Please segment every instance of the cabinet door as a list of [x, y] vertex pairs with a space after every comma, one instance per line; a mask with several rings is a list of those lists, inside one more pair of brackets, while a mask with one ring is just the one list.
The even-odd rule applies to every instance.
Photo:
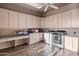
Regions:
[[36, 22], [37, 26], [36, 24], [36, 28], [40, 28], [41, 26], [41, 17], [37, 17]]
[[35, 28], [39, 28], [40, 26], [40, 17], [34, 16], [33, 17], [32, 22], [33, 20], [32, 27]]
[[48, 27], [49, 28], [53, 28], [53, 17], [51, 16], [48, 17], [48, 23], [47, 21]]
[[45, 28], [49, 28], [49, 17], [45, 17]]
[[73, 9], [72, 12], [72, 28], [79, 28], [79, 9]]
[[36, 28], [40, 28], [40, 17], [34, 16], [33, 19], [33, 27]]
[[30, 39], [29, 43], [30, 45], [36, 43], [37, 39], [36, 37], [38, 36], [34, 33], [32, 34], [30, 34], [30, 38], [29, 41]]
[[57, 20], [58, 19], [54, 18], [54, 16], [47, 16], [49, 17], [45, 17], [45, 22], [44, 20], [45, 24], [45, 28], [55, 28], [57, 25]]
[[71, 50], [73, 50], [72, 45], [73, 42], [71, 37], [65, 36], [65, 48]]
[[65, 36], [65, 48], [70, 50], [78, 52], [78, 38], [76, 37], [71, 37]]
[[42, 33], [36, 33], [35, 38], [36, 38], [36, 42], [40, 42], [42, 39]]
[[51, 16], [50, 17], [50, 28], [54, 28], [55, 27], [54, 24], [54, 15], [53, 15]]
[[30, 45], [38, 42], [42, 40], [42, 33], [32, 33], [34, 34], [30, 34], [30, 38], [28, 42], [30, 42], [27, 44], [31, 44]]
[[33, 16], [31, 15], [26, 15], [26, 27], [29, 28], [33, 28], [32, 24], [33, 20]]
[[53, 26], [54, 28], [58, 28], [58, 20], [57, 15], [54, 15], [53, 18]]
[[73, 51], [78, 51], [78, 38], [72, 38], [73, 42], [73, 47], [72, 45]]
[[36, 18], [37, 17], [33, 16], [32, 23], [32, 28], [36, 28]]
[[45, 17], [42, 17], [41, 20], [41, 28], [45, 28]]
[[28, 45], [29, 43], [30, 45], [33, 44], [35, 40], [33, 34], [30, 34], [30, 37]]
[[72, 17], [71, 11], [66, 11], [68, 12], [64, 12], [63, 15], [63, 28], [71, 28], [72, 22], [71, 15]]
[[18, 13], [14, 11], [9, 11], [9, 28], [18, 28]]
[[63, 20], [62, 13], [58, 14], [58, 28], [63, 28]]
[[21, 45], [27, 43], [27, 39], [22, 39], [18, 40], [15, 40], [14, 44], [15, 43], [14, 45], [16, 46]]
[[8, 10], [0, 8], [0, 28], [8, 28]]
[[25, 25], [25, 14], [21, 13], [19, 13], [19, 21], [18, 25], [19, 23], [19, 28], [26, 28]]

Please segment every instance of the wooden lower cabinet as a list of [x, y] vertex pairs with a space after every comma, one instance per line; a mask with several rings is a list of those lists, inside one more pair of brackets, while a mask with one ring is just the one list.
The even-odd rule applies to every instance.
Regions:
[[65, 48], [73, 51], [78, 52], [78, 37], [65, 36]]
[[3, 49], [7, 48], [12, 47], [14, 43], [12, 42], [14, 41], [8, 41], [6, 42], [0, 42], [0, 50]]
[[29, 38], [25, 39], [21, 39], [15, 40], [10, 41], [0, 42], [0, 50], [3, 49], [13, 47], [20, 45], [27, 43], [27, 39]]
[[66, 49], [73, 50], [72, 47], [72, 38], [70, 37], [65, 36], [65, 47]]
[[19, 40], [15, 40], [14, 46], [22, 45], [23, 44], [27, 43], [27, 39], [21, 39]]
[[42, 41], [42, 33], [32, 33], [34, 34], [30, 34], [30, 38], [27, 40], [27, 42], [29, 45]]
[[72, 38], [73, 42], [73, 47], [72, 45], [73, 51], [78, 51], [78, 45], [79, 47], [78, 42], [79, 39], [77, 38]]

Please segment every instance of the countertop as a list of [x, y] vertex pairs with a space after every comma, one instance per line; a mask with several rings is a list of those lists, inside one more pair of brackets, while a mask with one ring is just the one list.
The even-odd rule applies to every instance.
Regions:
[[[17, 36], [8, 36], [0, 37], [0, 42], [7, 41], [16, 40], [20, 39], [29, 38], [29, 35], [20, 36], [16, 35]], [[64, 36], [76, 37], [79, 38], [79, 35], [73, 34], [68, 34]], [[33, 32], [36, 33], [53, 33], [51, 32]], [[34, 33], [29, 33], [32, 34]]]
[[79, 38], [79, 35], [73, 34], [68, 34], [64, 36], [76, 37]]
[[17, 37], [21, 37], [30, 36], [28, 35], [14, 35], [12, 36], [0, 36], [0, 39], [4, 38], [8, 38]]
[[10, 41], [15, 40], [22, 39], [29, 38], [28, 34], [27, 36], [12, 36], [2, 37], [0, 38], [0, 42]]
[[[75, 37], [79, 37], [79, 35], [77, 34], [72, 34], [68, 33], [70, 34], [65, 34], [65, 36], [70, 36]], [[34, 32], [32, 33], [29, 34], [38, 33], [53, 33], [51, 32]]]

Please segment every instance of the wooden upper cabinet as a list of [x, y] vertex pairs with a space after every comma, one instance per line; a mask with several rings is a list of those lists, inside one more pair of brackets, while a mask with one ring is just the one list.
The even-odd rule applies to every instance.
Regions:
[[26, 15], [22, 13], [18, 13], [19, 15], [19, 23], [18, 21], [19, 28], [26, 28], [25, 25]]
[[42, 17], [41, 20], [41, 28], [45, 28], [45, 17]]
[[53, 15], [51, 16], [45, 17], [45, 28], [57, 28], [58, 24], [57, 26], [58, 20], [57, 19], [57, 15]]
[[33, 20], [32, 25], [32, 27], [35, 28], [40, 28], [40, 17], [34, 16], [33, 17], [32, 22]]
[[53, 26], [54, 28], [58, 28], [58, 20], [57, 15], [53, 15]]
[[40, 28], [41, 26], [41, 17], [37, 17], [36, 15], [36, 28]]
[[45, 17], [43, 18], [43, 22], [41, 21], [43, 23], [45, 24], [43, 24], [44, 28], [54, 28], [54, 22], [53, 24], [54, 19], [53, 21], [53, 16], [47, 16], [49, 17]]
[[45, 28], [49, 28], [49, 17], [45, 17]]
[[31, 15], [26, 15], [26, 27], [28, 28], [32, 28], [33, 16]]
[[49, 16], [48, 19], [48, 28], [53, 28], [54, 26], [53, 20], [53, 16]]
[[9, 10], [9, 28], [18, 28], [18, 12], [12, 11]]
[[63, 28], [71, 28], [72, 26], [72, 15], [71, 11], [66, 11], [68, 12], [64, 12], [63, 15]]
[[36, 28], [36, 18], [37, 17], [33, 16], [32, 23], [32, 28]]
[[63, 28], [63, 20], [62, 13], [58, 14], [58, 28]]
[[0, 28], [8, 28], [8, 10], [0, 8]]
[[47, 25], [47, 17], [45, 17], [45, 28], [48, 28], [46, 27]]
[[52, 15], [50, 19], [51, 21], [51, 28], [54, 28], [54, 16]]
[[48, 16], [47, 21], [47, 28], [51, 28], [51, 18], [50, 20], [51, 16]]
[[79, 8], [77, 9], [73, 9], [72, 12], [72, 28], [79, 28]]

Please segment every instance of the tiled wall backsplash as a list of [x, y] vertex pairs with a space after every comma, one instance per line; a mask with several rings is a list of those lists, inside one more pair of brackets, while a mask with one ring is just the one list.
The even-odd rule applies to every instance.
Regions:
[[11, 29], [10, 30], [8, 29], [0, 29], [0, 36], [11, 36], [16, 35], [16, 31]]
[[[0, 36], [10, 36], [17, 35], [17, 31], [18, 31], [20, 30], [10, 29], [0, 29]], [[68, 34], [74, 34], [75, 31], [78, 36], [79, 34], [79, 28], [75, 29], [68, 29], [70, 28], [63, 29], [59, 29], [53, 28], [55, 29], [46, 29], [49, 30], [63, 30], [67, 31]], [[45, 29], [45, 28], [44, 27], [44, 29]]]
[[74, 34], [75, 31], [77, 35], [78, 33], [79, 35], [79, 28], [75, 28], [71, 29], [69, 28], [61, 29], [56, 28], [52, 29], [48, 29], [51, 30], [63, 30], [67, 31], [68, 34]]
[[13, 36], [17, 35], [17, 31], [23, 30], [27, 30], [25, 29], [0, 29], [0, 37], [3, 36]]

